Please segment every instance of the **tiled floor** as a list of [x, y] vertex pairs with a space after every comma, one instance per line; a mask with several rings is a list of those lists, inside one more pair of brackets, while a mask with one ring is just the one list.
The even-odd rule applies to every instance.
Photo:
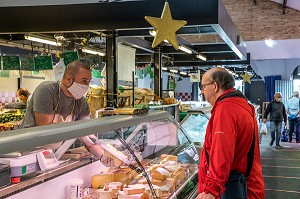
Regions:
[[286, 142], [281, 142], [280, 145], [284, 148], [280, 149], [276, 149], [273, 144], [273, 146], [269, 145], [271, 139], [270, 134], [262, 136], [262, 141], [260, 145], [261, 149], [261, 159], [263, 170], [263, 174], [265, 182], [266, 194], [266, 199], [291, 199], [300, 198], [300, 143], [295, 143], [294, 139], [292, 143]]

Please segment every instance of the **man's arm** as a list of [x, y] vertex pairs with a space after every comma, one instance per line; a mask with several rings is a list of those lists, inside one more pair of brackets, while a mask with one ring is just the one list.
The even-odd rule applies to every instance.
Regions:
[[210, 158], [209, 171], [206, 177], [205, 184], [206, 182], [206, 187], [204, 191], [207, 195], [209, 193], [215, 197], [218, 198], [220, 194], [224, 192], [225, 188], [225, 184], [228, 178], [231, 168], [234, 157], [235, 146], [237, 134], [237, 127], [236, 118], [233, 111], [231, 106], [222, 105], [224, 106], [219, 107], [215, 110], [213, 124], [211, 131], [212, 135], [212, 140], [211, 147], [209, 152]]
[[[98, 159], [99, 159], [104, 155], [104, 151], [102, 147], [95, 143], [95, 142], [97, 138], [93, 133], [92, 135], [81, 137], [80, 139], [84, 144], [85, 148]], [[82, 117], [78, 120], [85, 120], [90, 119], [90, 116], [88, 115], [84, 117]]]
[[283, 117], [285, 125], [287, 124], [287, 114], [286, 113], [284, 103], [283, 105], [283, 112], [282, 110], [283, 114]]
[[271, 108], [271, 103], [273, 102], [270, 102], [267, 107], [264, 114], [263, 118], [263, 122], [266, 123], [267, 117], [270, 112]]
[[45, 114], [37, 112], [34, 112], [36, 126], [40, 126], [52, 124], [53, 123], [54, 115], [52, 114]]

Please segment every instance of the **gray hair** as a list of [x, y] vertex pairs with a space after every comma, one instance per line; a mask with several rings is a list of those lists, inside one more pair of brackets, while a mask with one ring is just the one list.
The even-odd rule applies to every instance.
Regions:
[[276, 92], [274, 95], [274, 97], [278, 96], [282, 97], [282, 96], [281, 92]]
[[221, 89], [225, 91], [226, 90], [233, 88], [235, 85], [235, 80], [231, 74], [226, 70], [221, 68], [216, 69], [211, 75], [211, 77], [212, 81], [216, 82], [220, 88]]
[[66, 68], [64, 72], [63, 78], [65, 78], [67, 74], [71, 75], [73, 78], [74, 76], [79, 70], [81, 68], [88, 70], [91, 70], [91, 68], [82, 62], [80, 61], [74, 61], [70, 63], [69, 63]]

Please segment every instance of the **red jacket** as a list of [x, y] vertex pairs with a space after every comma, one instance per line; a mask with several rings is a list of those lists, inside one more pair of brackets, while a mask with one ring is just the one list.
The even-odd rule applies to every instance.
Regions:
[[[253, 123], [253, 117], [255, 117], [255, 112], [253, 106], [249, 106], [248, 102], [244, 98], [236, 97], [228, 97], [216, 102], [211, 112], [211, 117], [207, 126], [204, 145], [209, 155], [210, 161], [209, 166], [208, 166], [205, 155], [204, 147], [202, 148], [199, 167], [199, 193], [210, 193], [217, 198], [224, 192], [227, 179], [231, 170], [241, 171], [246, 176], [247, 160], [247, 154], [250, 149], [254, 131], [255, 129], [255, 144], [253, 166], [250, 174], [247, 179], [248, 193], [248, 199], [264, 199], [264, 181], [262, 175], [262, 168], [260, 160], [260, 153], [258, 137], [258, 129], [257, 122], [255, 118]], [[234, 89], [230, 89], [221, 96], [218, 99], [236, 90]]]

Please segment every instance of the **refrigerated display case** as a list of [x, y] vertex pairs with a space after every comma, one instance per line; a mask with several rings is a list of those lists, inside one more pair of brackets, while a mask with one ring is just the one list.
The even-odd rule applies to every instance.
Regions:
[[184, 119], [180, 122], [181, 126], [185, 131], [188, 136], [189, 136], [191, 141], [198, 147], [200, 147], [203, 145], [205, 137], [206, 129], [209, 120], [210, 114], [210, 112], [212, 108], [211, 106], [202, 107], [202, 108], [187, 110], [187, 114]]
[[[0, 188], [0, 198], [5, 197], [13, 199], [36, 198], [50, 199], [70, 198], [70, 191], [75, 182], [82, 181], [80, 197], [85, 198], [141, 198], [147, 195], [151, 198], [193, 198], [192, 194], [197, 194], [197, 178], [199, 157], [197, 150], [186, 133], [168, 112], [162, 111], [153, 111], [143, 115], [119, 115], [69, 123], [15, 130], [7, 134], [0, 134], [0, 153], [5, 156], [15, 154], [20, 156], [36, 153], [41, 155], [41, 146], [68, 140], [92, 134], [96, 134], [99, 139], [95, 142], [102, 147], [107, 153], [97, 160], [91, 154], [76, 160], [58, 160], [59, 166], [42, 171], [39, 169], [27, 175], [21, 176], [21, 182]], [[43, 151], [44, 159], [54, 157]], [[21, 171], [26, 171], [28, 165], [20, 166]], [[122, 189], [115, 184], [122, 183]], [[70, 148], [67, 152], [75, 150]], [[58, 157], [57, 151], [54, 155]], [[36, 161], [40, 164], [38, 157]]]

